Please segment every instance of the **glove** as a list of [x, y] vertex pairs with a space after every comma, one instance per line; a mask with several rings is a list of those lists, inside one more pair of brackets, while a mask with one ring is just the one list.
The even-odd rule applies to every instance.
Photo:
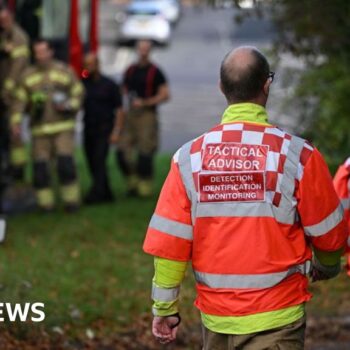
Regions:
[[177, 314], [166, 316], [155, 316], [153, 320], [152, 327], [152, 333], [161, 344], [167, 344], [175, 340], [177, 332], [181, 319], [180, 315], [177, 312]]
[[314, 256], [313, 259], [312, 264], [312, 268], [310, 274], [310, 275], [312, 282], [315, 282], [321, 280], [327, 280], [336, 277], [339, 273], [341, 269], [340, 261], [335, 265], [328, 266], [320, 263], [316, 256]]

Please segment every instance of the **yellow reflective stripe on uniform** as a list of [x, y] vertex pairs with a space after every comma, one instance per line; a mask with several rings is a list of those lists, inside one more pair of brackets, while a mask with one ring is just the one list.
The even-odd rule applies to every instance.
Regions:
[[12, 79], [9, 78], [5, 80], [4, 84], [4, 88], [7, 90], [13, 90], [15, 86], [15, 81]]
[[62, 199], [64, 203], [77, 204], [79, 203], [80, 199], [80, 191], [79, 186], [77, 183], [73, 183], [73, 184], [61, 186], [61, 191]]
[[28, 98], [28, 96], [26, 90], [22, 88], [18, 88], [15, 93], [15, 97], [19, 100], [23, 102], [26, 102]]
[[314, 253], [319, 262], [323, 265], [328, 266], [336, 265], [339, 261], [344, 251], [343, 247], [340, 249], [336, 251], [326, 251], [318, 250], [317, 248], [313, 247]]
[[25, 45], [20, 45], [22, 46], [15, 47], [11, 52], [11, 58], [15, 59], [17, 58], [24, 57], [28, 57], [30, 53], [30, 52], [27, 46]]
[[75, 83], [72, 88], [71, 91], [72, 96], [80, 96], [82, 94], [83, 90], [82, 84], [80, 83]]
[[43, 189], [37, 190], [37, 192], [36, 193], [39, 206], [45, 208], [52, 208], [54, 205], [54, 194], [51, 188], [45, 188]]
[[178, 300], [176, 300], [172, 302], [164, 302], [158, 301], [154, 303], [152, 308], [152, 312], [154, 316], [165, 316], [172, 315], [178, 312], [179, 308], [178, 307]]
[[304, 304], [294, 306], [283, 309], [242, 316], [219, 316], [209, 315], [201, 312], [201, 317], [203, 325], [208, 329], [216, 333], [233, 334], [251, 334], [285, 326], [294, 322], [300, 319], [305, 315]]
[[27, 153], [25, 147], [21, 146], [20, 147], [16, 147], [11, 149], [11, 163], [16, 166], [23, 165], [26, 163], [27, 159]]
[[79, 109], [80, 105], [80, 100], [77, 98], [71, 98], [70, 101], [70, 107], [75, 110]]
[[67, 85], [69, 84], [71, 80], [70, 76], [66, 73], [62, 71], [54, 70], [53, 70], [49, 72], [49, 79], [54, 82], [57, 82], [62, 84]]
[[34, 73], [26, 77], [24, 83], [29, 87], [31, 87], [39, 83], [43, 80], [43, 75], [39, 73]]
[[45, 124], [38, 126], [32, 128], [32, 135], [36, 136], [53, 134], [74, 129], [75, 125], [75, 121], [73, 120], [69, 120], [67, 121], [57, 122], [53, 123]]
[[281, 282], [286, 278], [293, 274], [298, 273], [306, 275], [310, 272], [311, 262], [308, 260], [301, 264], [292, 266], [288, 269], [284, 271], [259, 274], [217, 274], [201, 272], [194, 270], [194, 275], [197, 282], [210, 288], [241, 289], [251, 288], [258, 289], [271, 288]]
[[20, 113], [15, 113], [11, 115], [10, 120], [10, 124], [14, 125], [15, 124], [21, 123], [22, 121], [22, 114]]

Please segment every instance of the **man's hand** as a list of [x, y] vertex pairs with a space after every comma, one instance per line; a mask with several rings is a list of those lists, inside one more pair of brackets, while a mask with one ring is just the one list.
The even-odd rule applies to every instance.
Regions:
[[120, 130], [118, 129], [115, 130], [114, 129], [110, 136], [109, 141], [110, 144], [117, 145], [120, 139]]
[[155, 316], [153, 320], [152, 327], [152, 333], [161, 344], [167, 344], [174, 341], [175, 340], [179, 325], [181, 320], [179, 315], [175, 315], [173, 316], [169, 316], [165, 317]]
[[137, 109], [141, 108], [145, 106], [145, 101], [143, 99], [139, 98], [134, 98], [132, 101], [132, 107]]

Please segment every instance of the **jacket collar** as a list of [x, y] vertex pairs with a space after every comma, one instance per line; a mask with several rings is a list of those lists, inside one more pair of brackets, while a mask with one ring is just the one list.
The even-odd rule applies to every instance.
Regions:
[[248, 122], [258, 124], [266, 125], [270, 125], [268, 122], [268, 117], [265, 109], [263, 106], [253, 103], [236, 103], [238, 104], [233, 104], [227, 107], [222, 117], [221, 124], [231, 123], [238, 122]]

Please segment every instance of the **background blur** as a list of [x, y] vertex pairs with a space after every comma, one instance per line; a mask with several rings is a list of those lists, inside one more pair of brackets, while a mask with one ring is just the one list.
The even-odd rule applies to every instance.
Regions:
[[[99, 0], [96, 24], [98, 46], [103, 72], [119, 82], [125, 69], [135, 59], [133, 41], [147, 31], [158, 44], [153, 53], [153, 59], [168, 76], [172, 100], [160, 108], [161, 146], [157, 161], [157, 187], [159, 191], [168, 170], [171, 154], [184, 143], [218, 123], [226, 104], [218, 89], [219, 67], [223, 56], [232, 48], [242, 45], [255, 45], [267, 55], [276, 74], [268, 106], [270, 121], [287, 130], [309, 138], [325, 154], [332, 171], [349, 155], [350, 148], [348, 106], [350, 86], [350, 2], [342, 0], [325, 1], [313, 0], [247, 0], [239, 1], [221, 0], [203, 1], [199, 0], [169, 1], [168, 8], [145, 10], [125, 0]], [[0, 349], [160, 349], [151, 336], [150, 288], [153, 268], [152, 258], [143, 254], [141, 248], [145, 231], [157, 198], [142, 200], [125, 197], [123, 181], [115, 163], [114, 149], [111, 150], [108, 164], [113, 190], [117, 198], [116, 203], [85, 207], [73, 215], [57, 212], [46, 215], [35, 213], [8, 218], [8, 236], [0, 247], [0, 302], [45, 302], [46, 320], [42, 325], [7, 323], [1, 325]], [[92, 42], [91, 0], [80, 0], [77, 14], [71, 14], [71, 0], [16, 0], [8, 3], [15, 8], [18, 20], [32, 37], [45, 37], [53, 42], [58, 57], [67, 61], [72, 45], [81, 45], [82, 53]], [[344, 271], [338, 279], [312, 286], [314, 297], [309, 306], [307, 345], [309, 349], [350, 349], [350, 302], [349, 281]], [[192, 306], [194, 294], [191, 272], [182, 291], [183, 323], [178, 342], [170, 349], [200, 349], [200, 328], [198, 314]], [[90, 181], [84, 156], [78, 146], [77, 151], [80, 181], [83, 191], [88, 188]], [[71, 37], [71, 25], [77, 19], [81, 41]], [[82, 126], [80, 121], [77, 128], [77, 143], [79, 147]], [[71, 63], [79, 65], [79, 56]], [[154, 16], [162, 18], [154, 24]]]

